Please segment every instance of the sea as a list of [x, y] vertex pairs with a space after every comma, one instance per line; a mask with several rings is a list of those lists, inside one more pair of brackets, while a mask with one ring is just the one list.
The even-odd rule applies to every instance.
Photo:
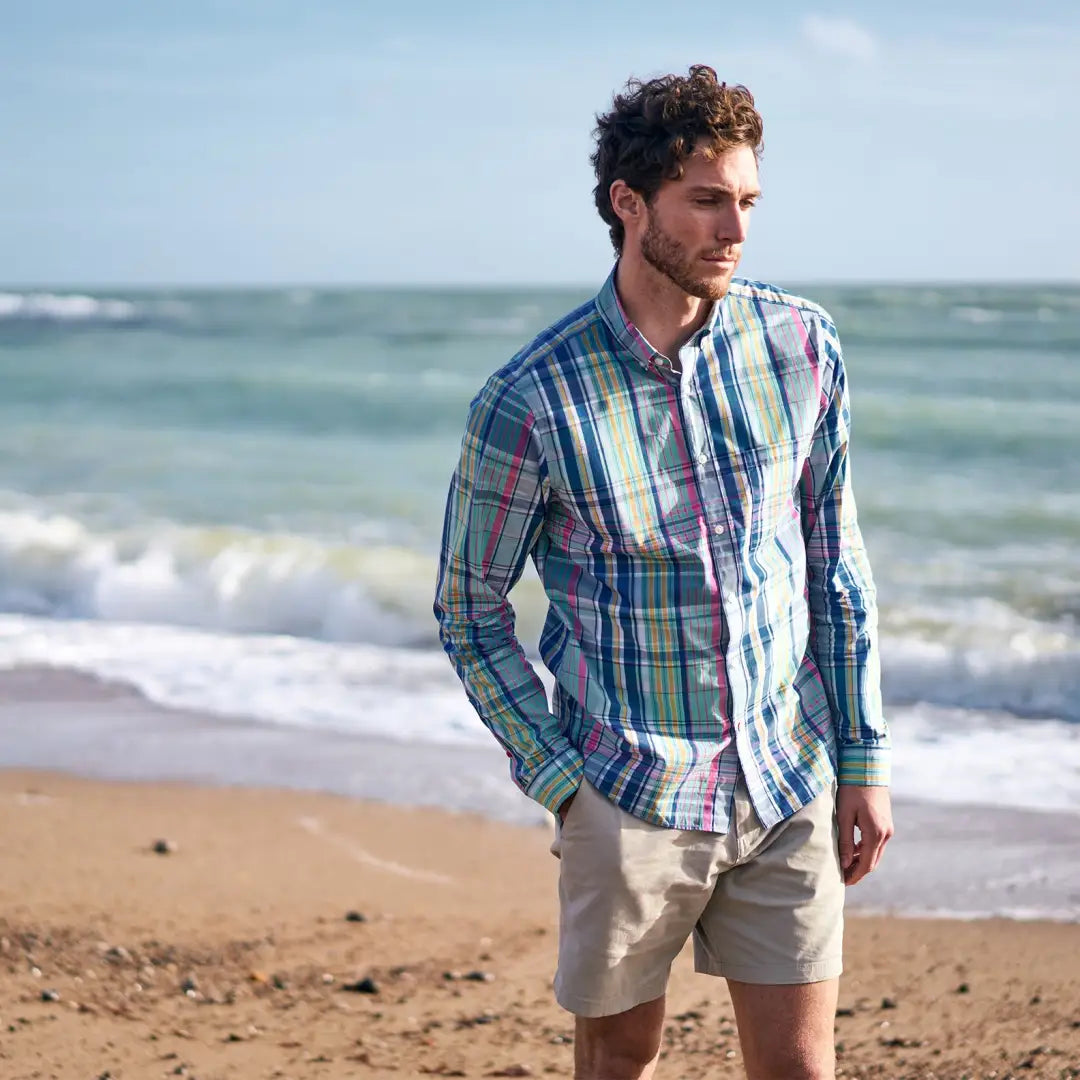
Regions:
[[[0, 298], [0, 669], [47, 664], [130, 685], [155, 702], [252, 725], [303, 730], [312, 738], [370, 737], [412, 747], [491, 745], [438, 644], [431, 606], [443, 509], [470, 399], [486, 379], [538, 331], [586, 298], [591, 289], [9, 289]], [[804, 286], [781, 283], [827, 306], [840, 329], [852, 385], [854, 486], [879, 591], [885, 700], [895, 742], [894, 792], [923, 802], [1080, 812], [1080, 286]], [[512, 593], [520, 635], [533, 656], [546, 604], [531, 570]]]

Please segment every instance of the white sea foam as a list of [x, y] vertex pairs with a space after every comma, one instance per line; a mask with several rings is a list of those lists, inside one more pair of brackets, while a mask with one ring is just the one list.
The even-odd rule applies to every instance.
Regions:
[[50, 321], [67, 323], [88, 322], [120, 323], [134, 321], [139, 315], [139, 309], [133, 302], [121, 299], [98, 298], [79, 294], [33, 293], [0, 293], [0, 320]]
[[29, 664], [66, 668], [134, 686], [156, 703], [229, 717], [317, 729], [439, 744], [471, 743], [489, 738], [465, 697], [446, 657], [439, 651], [326, 642], [283, 636], [246, 636], [181, 627], [141, 624], [53, 620], [4, 614], [0, 618], [0, 669]]
[[900, 794], [937, 803], [991, 805], [1080, 812], [1080, 726], [1055, 719], [1020, 719], [1004, 712], [920, 704], [888, 709], [894, 744], [894, 790]]

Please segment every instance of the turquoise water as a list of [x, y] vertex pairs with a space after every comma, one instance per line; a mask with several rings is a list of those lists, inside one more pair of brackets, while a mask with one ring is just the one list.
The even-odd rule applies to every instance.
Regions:
[[[313, 726], [364, 727], [424, 738], [473, 737], [477, 730], [437, 651], [429, 605], [443, 504], [469, 400], [486, 377], [537, 331], [588, 296], [588, 290], [473, 291], [294, 290], [114, 292], [87, 294], [9, 291], [0, 298], [0, 664], [41, 657], [129, 679], [161, 699]], [[881, 595], [888, 699], [928, 741], [939, 710], [956, 710], [980, 732], [992, 723], [1080, 722], [1080, 287], [889, 287], [800, 289], [829, 308], [840, 329], [853, 385], [855, 489]], [[527, 640], [541, 619], [542, 595], [526, 580], [514, 594]]]

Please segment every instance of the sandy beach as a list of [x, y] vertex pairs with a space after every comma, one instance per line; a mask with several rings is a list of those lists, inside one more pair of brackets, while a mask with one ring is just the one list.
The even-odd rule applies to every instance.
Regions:
[[[0, 950], [0, 1071], [7, 1080], [152, 1077], [245, 1078], [570, 1075], [572, 1021], [551, 1001], [555, 871], [545, 832], [476, 818], [297, 792], [98, 782], [45, 773], [9, 772], [0, 775]], [[837, 1025], [842, 1075], [886, 1078], [1080, 1077], [1080, 926], [1054, 923], [933, 921], [853, 917]], [[722, 984], [693, 974], [684, 952], [674, 974], [662, 1077], [742, 1076], [730, 1008]], [[151, 847], [160, 839], [176, 849], [159, 855]]]
[[[312, 756], [295, 755], [296, 783], [282, 774], [290, 747], [268, 750], [280, 734], [245, 735], [211, 718], [172, 716], [176, 726], [134, 736], [150, 707], [136, 695], [71, 674], [27, 669], [0, 678], [0, 734], [9, 766], [15, 744], [66, 771], [10, 768], [0, 774], [0, 1072], [4, 1080], [133, 1080], [152, 1077], [253, 1078], [571, 1075], [572, 1019], [554, 1004], [550, 988], [555, 952], [557, 868], [542, 819], [501, 821], [467, 812], [400, 806], [372, 782], [381, 800], [357, 797], [366, 776], [405, 770], [377, 746], [341, 743], [318, 752], [328, 759], [349, 760], [353, 789], [341, 795], [296, 789], [312, 784]], [[862, 914], [853, 890], [837, 1029], [840, 1076], [924, 1080], [1080, 1077], [1080, 925], [1064, 921], [923, 919]], [[661, 1078], [742, 1076], [730, 1005], [722, 983], [695, 975], [684, 952], [673, 975]], [[1074, 897], [1075, 823], [1068, 819], [971, 816], [956, 823], [958, 866], [997, 820], [1005, 852], [1023, 850], [1027, 830], [1030, 880], [1044, 885], [1019, 891], [1046, 904]], [[106, 747], [121, 775], [166, 767], [145, 757], [149, 745], [174, 756], [179, 776], [193, 744], [205, 750], [212, 731], [223, 749], [202, 783], [101, 778], [103, 767], [79, 748]], [[913, 876], [920, 844], [899, 848], [890, 882]], [[240, 785], [227, 783], [231, 753], [260, 763]], [[938, 835], [928, 860], [945, 864], [948, 841]], [[1059, 882], [1062, 898], [1045, 893], [1046, 881]], [[249, 785], [270, 775], [281, 778], [274, 787]], [[1035, 840], [1056, 820], [1060, 835]], [[901, 815], [919, 829], [917, 806]]]

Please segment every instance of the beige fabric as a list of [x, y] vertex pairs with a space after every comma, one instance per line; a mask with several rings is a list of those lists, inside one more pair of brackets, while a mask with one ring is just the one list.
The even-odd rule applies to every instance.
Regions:
[[693, 933], [696, 970], [745, 982], [771, 984], [809, 983], [839, 976], [841, 969], [844, 887], [839, 863], [835, 814], [835, 784], [790, 818], [767, 830], [760, 824], [741, 778], [735, 793], [732, 828], [725, 834], [662, 828], [634, 818], [583, 781], [550, 850], [560, 858], [560, 943], [554, 995], [565, 1010], [587, 1017], [612, 1015], [663, 995], [673, 959]]

